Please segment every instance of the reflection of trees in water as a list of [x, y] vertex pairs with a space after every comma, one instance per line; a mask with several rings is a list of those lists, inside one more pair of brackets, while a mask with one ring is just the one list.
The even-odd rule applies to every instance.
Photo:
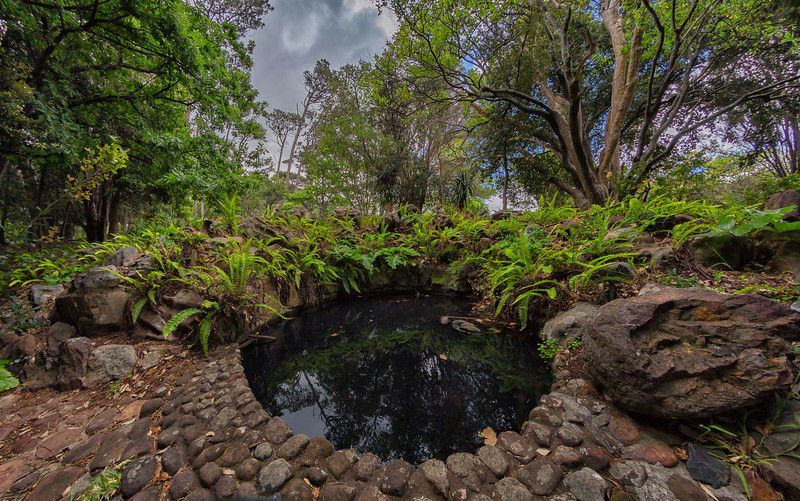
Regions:
[[[368, 302], [341, 305], [324, 314], [313, 313], [284, 326], [284, 335], [275, 343], [257, 348], [245, 356], [246, 369], [257, 397], [267, 410], [276, 413], [291, 413], [313, 405], [326, 425], [326, 436], [337, 447], [351, 447], [376, 453], [384, 459], [401, 458], [416, 464], [430, 457], [444, 457], [458, 450], [468, 450], [480, 444], [476, 433], [488, 425], [496, 429], [519, 429], [528, 409], [549, 386], [549, 373], [541, 363], [541, 371], [531, 367], [533, 344], [522, 349], [502, 335], [465, 336], [437, 323], [441, 315], [464, 315], [453, 304], [401, 303], [401, 314], [397, 313], [397, 305]], [[430, 324], [422, 330], [420, 320]]]

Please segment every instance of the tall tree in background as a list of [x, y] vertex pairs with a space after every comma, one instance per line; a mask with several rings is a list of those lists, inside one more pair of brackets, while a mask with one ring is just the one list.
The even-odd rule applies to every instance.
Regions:
[[[774, 9], [754, 0], [694, 0], [687, 2], [607, 0], [569, 3], [541, 0], [482, 0], [466, 3], [449, 0], [390, 0], [377, 3], [393, 8], [401, 23], [393, 44], [396, 53], [404, 56], [408, 66], [417, 76], [443, 79], [457, 99], [479, 103], [505, 101], [522, 113], [529, 124], [529, 153], [536, 156], [547, 150], [558, 160], [559, 176], [531, 164], [546, 179], [584, 208], [637, 190], [677, 147], [695, 134], [714, 126], [731, 111], [750, 101], [766, 101], [797, 92], [799, 75], [794, 64], [779, 74], [761, 70], [756, 55], [780, 45], [797, 61], [797, 39], [785, 26], [786, 10]], [[746, 70], [750, 74], [747, 80], [738, 77]]]
[[[177, 0], [130, 2], [120, 0], [79, 2], [8, 0], [0, 17], [0, 179], [16, 189], [3, 198], [3, 221], [13, 217], [23, 224], [36, 223], [34, 230], [42, 232], [46, 221], [68, 227], [71, 219], [87, 228], [87, 237], [101, 241], [116, 221], [121, 201], [138, 195], [179, 197], [193, 190], [214, 189], [219, 182], [230, 182], [242, 162], [259, 163], [262, 152], [248, 148], [249, 140], [264, 137], [258, 120], [265, 112], [263, 104], [259, 105], [249, 80], [252, 44], [241, 43], [238, 35], [251, 28], [253, 16], [269, 8], [268, 2], [242, 2], [242, 15], [216, 20], [207, 17], [199, 8]], [[89, 195], [102, 198], [88, 205], [106, 209], [88, 211], [61, 196], [68, 175], [75, 175], [94, 149], [115, 143], [128, 152], [127, 166], [104, 180], [104, 188]], [[235, 3], [225, 4], [235, 10]]]
[[277, 109], [268, 114], [267, 119], [267, 127], [271, 130], [275, 137], [275, 141], [279, 148], [279, 155], [276, 169], [276, 173], [280, 173], [283, 160], [284, 151], [287, 144], [290, 133], [296, 129], [299, 122], [300, 116], [295, 113], [287, 112], [283, 110]]

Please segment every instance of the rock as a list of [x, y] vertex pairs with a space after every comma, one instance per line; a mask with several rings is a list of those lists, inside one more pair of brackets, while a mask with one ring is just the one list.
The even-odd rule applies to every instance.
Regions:
[[581, 447], [579, 450], [582, 462], [588, 467], [595, 471], [600, 471], [608, 467], [611, 461], [610, 456], [601, 450], [593, 447]]
[[29, 297], [32, 303], [38, 306], [44, 306], [50, 298], [57, 296], [64, 291], [64, 287], [61, 285], [50, 285], [36, 284], [31, 286], [29, 293]]
[[340, 450], [333, 453], [327, 460], [326, 464], [329, 472], [338, 479], [358, 460], [358, 453], [354, 450]]
[[479, 334], [482, 332], [481, 329], [474, 324], [470, 322], [463, 320], [453, 320], [449, 323], [452, 327], [460, 332], [471, 334]]
[[94, 270], [102, 270], [89, 278], [76, 278], [68, 291], [56, 297], [55, 305], [60, 319], [76, 327], [78, 332], [82, 336], [92, 337], [125, 329], [128, 325], [128, 305], [131, 298], [131, 293], [120, 287], [116, 287], [122, 281], [108, 270], [101, 268], [95, 268], [87, 272], [87, 276]]
[[355, 208], [349, 207], [337, 207], [332, 214], [334, 218], [341, 220], [351, 220], [360, 218], [362, 215], [361, 211]]
[[564, 483], [567, 488], [579, 501], [605, 501], [606, 482], [599, 474], [588, 468], [582, 468], [582, 469], [572, 473], [565, 478]]
[[570, 422], [563, 423], [556, 433], [556, 437], [565, 445], [570, 447], [579, 445], [583, 439], [583, 434], [580, 427]]
[[104, 265], [111, 265], [115, 267], [125, 267], [130, 266], [135, 262], [139, 252], [136, 247], [128, 246], [130, 247], [125, 247], [114, 252], [107, 256], [104, 261]]
[[[448, 457], [446, 463], [448, 470], [464, 484], [470, 491], [478, 492], [485, 479], [483, 472], [486, 470], [482, 463], [473, 455], [466, 453], [455, 453]], [[450, 489], [454, 489], [452, 479]]]
[[534, 443], [520, 435], [514, 432], [508, 431], [498, 434], [497, 446], [509, 453], [522, 463], [525, 464], [531, 461], [536, 455], [536, 447]]
[[636, 279], [638, 275], [633, 267], [627, 262], [614, 262], [616, 263], [611, 263], [600, 268], [595, 271], [595, 275], [599, 278], [606, 280], [623, 281], [632, 281]]
[[85, 469], [78, 467], [66, 467], [51, 472], [43, 476], [39, 481], [36, 486], [24, 499], [34, 501], [55, 501], [61, 498], [63, 493], [85, 473]]
[[553, 462], [559, 465], [570, 467], [578, 465], [582, 462], [582, 458], [579, 452], [575, 449], [561, 445], [557, 447], [551, 456]]
[[431, 459], [426, 461], [420, 466], [420, 470], [425, 476], [427, 480], [436, 490], [441, 495], [446, 496], [449, 488], [449, 483], [447, 473], [447, 469], [445, 463], [437, 459]]
[[138, 361], [135, 349], [129, 345], [118, 345], [110, 344], [95, 348], [89, 357], [86, 375], [83, 379], [83, 385], [87, 388], [92, 388], [104, 383], [126, 377], [131, 375]]
[[561, 312], [552, 319], [546, 322], [539, 337], [545, 340], [554, 340], [558, 341], [560, 346], [565, 347], [573, 341], [582, 337], [587, 325], [596, 314], [599, 309], [599, 307], [590, 303], [584, 302], [578, 302], [569, 310]]
[[739, 270], [744, 266], [747, 250], [747, 238], [743, 236], [737, 236], [730, 234], [717, 235], [719, 236], [700, 237], [692, 239], [688, 244], [688, 249], [693, 258], [710, 268], [735, 270]]
[[614, 418], [609, 422], [608, 427], [610, 433], [622, 443], [627, 446], [633, 445], [639, 442], [641, 439], [640, 433], [637, 426], [632, 422], [623, 418]]
[[765, 203], [765, 209], [770, 210], [786, 208], [792, 206], [796, 208], [784, 215], [783, 220], [786, 221], [796, 221], [800, 220], [800, 193], [793, 189], [789, 189], [772, 195]]
[[266, 443], [261, 443], [255, 448], [254, 453], [254, 457], [259, 460], [265, 460], [271, 457], [273, 453], [273, 450], [270, 444]]
[[271, 418], [264, 429], [264, 437], [270, 442], [274, 444], [280, 444], [286, 441], [292, 434], [291, 428], [284, 421], [279, 418]]
[[532, 462], [520, 470], [516, 471], [516, 478], [528, 487], [535, 494], [539, 496], [545, 496], [551, 494], [559, 484], [563, 477], [562, 469], [546, 457], [538, 457]]
[[794, 458], [783, 456], [779, 456], [776, 461], [770, 461], [763, 464], [760, 467], [772, 484], [788, 495], [787, 499], [800, 499], [800, 461]]
[[198, 489], [200, 486], [200, 482], [196, 473], [191, 469], [186, 469], [176, 474], [170, 481], [169, 491], [170, 497], [174, 500], [182, 499], [192, 491]]
[[281, 493], [281, 498], [294, 501], [315, 501], [312, 489], [303, 479], [295, 478], [290, 480]]
[[295, 469], [284, 459], [277, 459], [266, 465], [258, 474], [258, 484], [261, 491], [267, 495], [271, 495], [280, 490], [283, 486], [295, 473]]
[[318, 486], [324, 484], [328, 477], [327, 473], [323, 470], [317, 467], [310, 467], [307, 472], [307, 478], [311, 481], [313, 485]]
[[123, 280], [120, 276], [116, 274], [116, 266], [106, 266], [102, 267], [95, 267], [90, 269], [85, 273], [76, 275], [73, 280], [71, 285], [70, 290], [76, 289], [79, 291], [84, 291], [92, 289], [103, 289], [110, 290], [115, 288], [122, 284]]
[[671, 449], [663, 445], [655, 444], [649, 444], [636, 448], [625, 455], [628, 459], [644, 461], [650, 464], [660, 464], [665, 467], [670, 468], [677, 466], [679, 461]]
[[262, 466], [261, 462], [254, 458], [250, 458], [243, 461], [235, 467], [235, 474], [237, 479], [248, 481], [254, 479], [260, 470]]
[[477, 451], [476, 455], [496, 477], [501, 478], [505, 475], [509, 467], [509, 463], [497, 447], [489, 445], [485, 445]]
[[181, 289], [172, 294], [163, 296], [163, 300], [165, 304], [178, 312], [190, 308], [201, 308], [204, 299], [200, 294], [190, 289]]
[[528, 489], [517, 480], [511, 477], [507, 477], [500, 480], [494, 487], [492, 498], [495, 501], [533, 501], [533, 497]]
[[159, 264], [156, 258], [151, 254], [144, 254], [135, 261], [131, 266], [126, 276], [130, 278], [143, 278], [148, 276], [150, 272], [154, 271], [158, 268]]
[[291, 437], [278, 448], [277, 456], [289, 460], [293, 459], [299, 455], [306, 447], [309, 443], [309, 437], [303, 434], [298, 434]]
[[210, 430], [215, 431], [221, 430], [229, 425], [233, 419], [239, 416], [239, 415], [236, 409], [232, 407], [225, 407], [215, 415], [210, 422], [209, 425]]
[[800, 241], [794, 240], [789, 240], [781, 243], [776, 250], [770, 262], [770, 270], [775, 273], [789, 272], [797, 279], [800, 275]]
[[800, 338], [800, 316], [788, 307], [757, 295], [727, 296], [710, 291], [695, 289], [670, 289], [637, 297], [613, 301], [603, 306], [590, 324], [583, 342], [588, 372], [609, 399], [621, 407], [637, 413], [664, 418], [682, 418], [703, 417], [751, 405], [772, 398], [773, 392], [787, 389], [793, 380], [788, 358], [789, 342]]
[[157, 459], [153, 456], [146, 456], [135, 460], [126, 466], [122, 473], [122, 477], [120, 487], [120, 491], [124, 497], [128, 498], [132, 496], [148, 485], [155, 475], [157, 467]]
[[408, 482], [415, 469], [410, 464], [402, 460], [395, 460], [388, 463], [385, 468], [380, 483], [380, 490], [386, 494], [401, 497], [405, 492], [408, 486]]
[[368, 481], [372, 474], [381, 467], [382, 463], [378, 457], [370, 453], [365, 453], [358, 461], [354, 467], [354, 479], [361, 481]]
[[172, 446], [165, 450], [161, 457], [161, 461], [162, 467], [169, 475], [174, 476], [184, 465], [188, 464], [188, 460], [184, 446]]
[[687, 469], [693, 479], [712, 486], [716, 489], [729, 484], [731, 473], [731, 467], [718, 459], [710, 455], [708, 451], [703, 447], [695, 444], [689, 444], [688, 452], [689, 458], [686, 464]]
[[89, 471], [94, 472], [115, 464], [119, 459], [127, 443], [127, 437], [122, 433], [118, 431], [114, 431], [107, 434], [104, 440], [100, 443], [100, 447], [89, 464]]
[[237, 483], [236, 478], [232, 475], [227, 474], [222, 476], [217, 482], [214, 490], [216, 499], [227, 498], [232, 497], [236, 493]]
[[222, 469], [216, 463], [210, 462], [204, 465], [199, 469], [198, 473], [200, 480], [204, 486], [209, 487], [213, 486], [223, 475]]
[[332, 444], [326, 438], [317, 436], [310, 439], [309, 443], [305, 448], [300, 457], [300, 463], [304, 466], [312, 466], [319, 463], [322, 464], [320, 461], [330, 456], [334, 451]]
[[352, 501], [355, 497], [357, 491], [355, 487], [345, 484], [333, 484], [330, 483], [323, 485], [319, 492], [319, 501]]
[[640, 290], [637, 295], [642, 296], [649, 293], [656, 292], [669, 289], [673, 289], [673, 288], [663, 284], [655, 282], [647, 282]]
[[636, 461], [616, 461], [609, 467], [609, 473], [613, 479], [623, 485], [640, 487], [644, 484], [648, 476], [648, 472], [642, 462]]
[[695, 482], [681, 475], [675, 474], [669, 478], [667, 485], [672, 494], [680, 501], [690, 501], [707, 499], [706, 495], [700, 487]]
[[234, 466], [242, 462], [251, 457], [249, 448], [243, 443], [237, 440], [233, 440], [228, 444], [228, 448], [218, 460], [219, 465], [223, 467], [229, 467]]

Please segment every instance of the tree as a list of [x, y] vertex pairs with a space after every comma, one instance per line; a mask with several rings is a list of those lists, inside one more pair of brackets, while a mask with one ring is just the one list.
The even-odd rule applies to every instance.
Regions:
[[[530, 155], [549, 151], [559, 161], [559, 175], [541, 168], [538, 173], [584, 208], [636, 191], [682, 142], [722, 120], [728, 113], [749, 102], [773, 100], [797, 92], [799, 75], [794, 64], [778, 75], [760, 69], [755, 54], [781, 46], [797, 62], [797, 40], [785, 27], [786, 11], [777, 11], [755, 1], [693, 0], [689, 2], [606, 0], [570, 3], [544, 0], [480, 0], [466, 4], [449, 0], [390, 0], [380, 3], [393, 9], [401, 22], [393, 47], [417, 76], [442, 79], [457, 99], [480, 104], [503, 101], [525, 115]], [[748, 79], [739, 78], [743, 71], [751, 71]]]
[[279, 147], [279, 152], [276, 173], [280, 173], [285, 148], [287, 144], [290, 132], [297, 129], [300, 118], [299, 114], [284, 111], [284, 110], [277, 109], [267, 115], [267, 126], [275, 136], [276, 142]]
[[[0, 177], [21, 190], [4, 198], [3, 217], [11, 212], [22, 221], [47, 222], [57, 212], [64, 227], [80, 215], [84, 227], [105, 229], [86, 231], [90, 239], [102, 239], [113, 226], [121, 204], [137, 197], [179, 197], [206, 184], [230, 179], [229, 173], [245, 164], [259, 164], [264, 152], [250, 146], [250, 140], [264, 138], [258, 119], [265, 111], [265, 104], [256, 102], [249, 76], [251, 44], [241, 43], [237, 35], [249, 27], [208, 19], [198, 8], [176, 0], [131, 2], [121, 0], [59, 1], [10, 0], [4, 3], [0, 49]], [[59, 198], [68, 175], [75, 176], [88, 151], [116, 141], [128, 156], [127, 168], [109, 177], [88, 206], [107, 208], [103, 210], [86, 210]], [[10, 212], [8, 204], [13, 197], [24, 205]]]

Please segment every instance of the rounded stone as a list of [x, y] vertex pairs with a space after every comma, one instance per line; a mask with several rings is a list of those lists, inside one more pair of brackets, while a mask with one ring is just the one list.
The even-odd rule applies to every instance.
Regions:
[[583, 440], [582, 428], [575, 424], [567, 422], [568, 423], [563, 423], [556, 433], [556, 437], [565, 445], [570, 447], [579, 445]]
[[253, 454], [256, 459], [261, 460], [265, 460], [269, 458], [273, 455], [273, 449], [270, 444], [265, 442], [266, 443], [259, 444], [255, 449]]
[[146, 456], [135, 460], [126, 466], [122, 473], [120, 487], [120, 491], [126, 498], [132, 496], [149, 484], [155, 475], [157, 467], [157, 460], [155, 456]]
[[535, 494], [539, 496], [545, 496], [551, 494], [561, 481], [563, 477], [563, 473], [560, 467], [555, 464], [549, 459], [545, 457], [539, 457], [528, 465], [516, 472], [516, 477], [524, 484]]
[[506, 431], [498, 434], [497, 446], [509, 453], [525, 465], [536, 457], [536, 447], [531, 441], [515, 432]]
[[237, 482], [235, 478], [231, 475], [224, 475], [215, 483], [215, 493], [217, 498], [226, 498], [231, 497], [235, 494], [237, 486]]
[[552, 456], [552, 459], [554, 463], [565, 466], [574, 466], [579, 464], [583, 461], [578, 451], [572, 448], [564, 446], [557, 447]]
[[[274, 444], [280, 444], [286, 441], [292, 434], [291, 428], [284, 421], [279, 418], [274, 418], [269, 420], [264, 428], [264, 433], [267, 440]], [[248, 427], [253, 427], [248, 423]]]
[[306, 447], [309, 443], [309, 437], [303, 434], [298, 434], [291, 437], [280, 446], [277, 452], [278, 457], [290, 460], [298, 456]]
[[533, 501], [533, 496], [529, 490], [525, 488], [525, 486], [517, 480], [511, 477], [507, 477], [502, 479], [495, 485], [492, 497], [493, 501]]
[[380, 458], [370, 453], [365, 453], [359, 460], [353, 468], [354, 472], [354, 479], [361, 481], [366, 481], [371, 477], [373, 473], [381, 467], [382, 463]]
[[667, 483], [668, 488], [679, 501], [686, 501], [701, 500], [706, 498], [705, 494], [701, 488], [692, 480], [681, 475], [675, 474], [670, 477]]
[[149, 400], [145, 401], [140, 410], [140, 417], [145, 417], [149, 416], [164, 405], [165, 401], [161, 398], [154, 398]]
[[227, 449], [219, 459], [218, 463], [223, 467], [227, 467], [236, 465], [249, 458], [251, 458], [251, 453], [247, 446], [239, 441], [230, 443]]
[[261, 491], [268, 495], [278, 492], [289, 479], [294, 475], [295, 469], [286, 460], [281, 458], [271, 462], [264, 467], [258, 474], [258, 484]]
[[581, 468], [583, 469], [573, 472], [564, 479], [564, 483], [568, 490], [577, 498], [581, 501], [605, 501], [605, 493], [607, 488], [606, 481], [596, 472], [588, 468]]
[[191, 491], [196, 489], [200, 486], [200, 482], [195, 471], [188, 469], [179, 472], [174, 476], [170, 482], [169, 493], [171, 498], [175, 500], [183, 498], [188, 495]]
[[679, 462], [678, 458], [671, 449], [665, 446], [656, 444], [648, 444], [640, 447], [626, 454], [628, 459], [639, 460], [644, 461], [651, 464], [655, 464], [659, 463], [665, 467], [669, 468], [677, 466]]
[[243, 499], [256, 499], [260, 496], [255, 486], [252, 483], [246, 482], [241, 484], [240, 484], [236, 492], [236, 497]]
[[287, 483], [286, 487], [282, 490], [281, 497], [288, 500], [301, 501], [314, 501], [314, 496], [312, 488], [302, 479], [298, 478], [294, 478]]
[[476, 455], [493, 474], [499, 478], [502, 478], [508, 470], [509, 465], [506, 459], [497, 447], [489, 445], [485, 445], [477, 451]]
[[207, 463], [198, 471], [201, 482], [207, 487], [212, 487], [219, 479], [223, 474], [221, 468], [216, 463], [210, 462], [212, 463]]
[[261, 462], [254, 458], [250, 458], [245, 460], [235, 467], [236, 479], [248, 481], [254, 479], [258, 473], [262, 466]]
[[608, 429], [611, 434], [626, 446], [634, 445], [641, 440], [640, 433], [635, 424], [628, 420], [623, 418], [613, 418], [608, 425]]
[[325, 471], [317, 467], [312, 467], [308, 469], [307, 474], [308, 479], [316, 486], [322, 485], [326, 481], [328, 476]]
[[394, 460], [386, 465], [380, 485], [380, 490], [386, 494], [397, 496], [402, 496], [406, 491], [410, 477], [414, 470], [413, 466], [402, 460]]

